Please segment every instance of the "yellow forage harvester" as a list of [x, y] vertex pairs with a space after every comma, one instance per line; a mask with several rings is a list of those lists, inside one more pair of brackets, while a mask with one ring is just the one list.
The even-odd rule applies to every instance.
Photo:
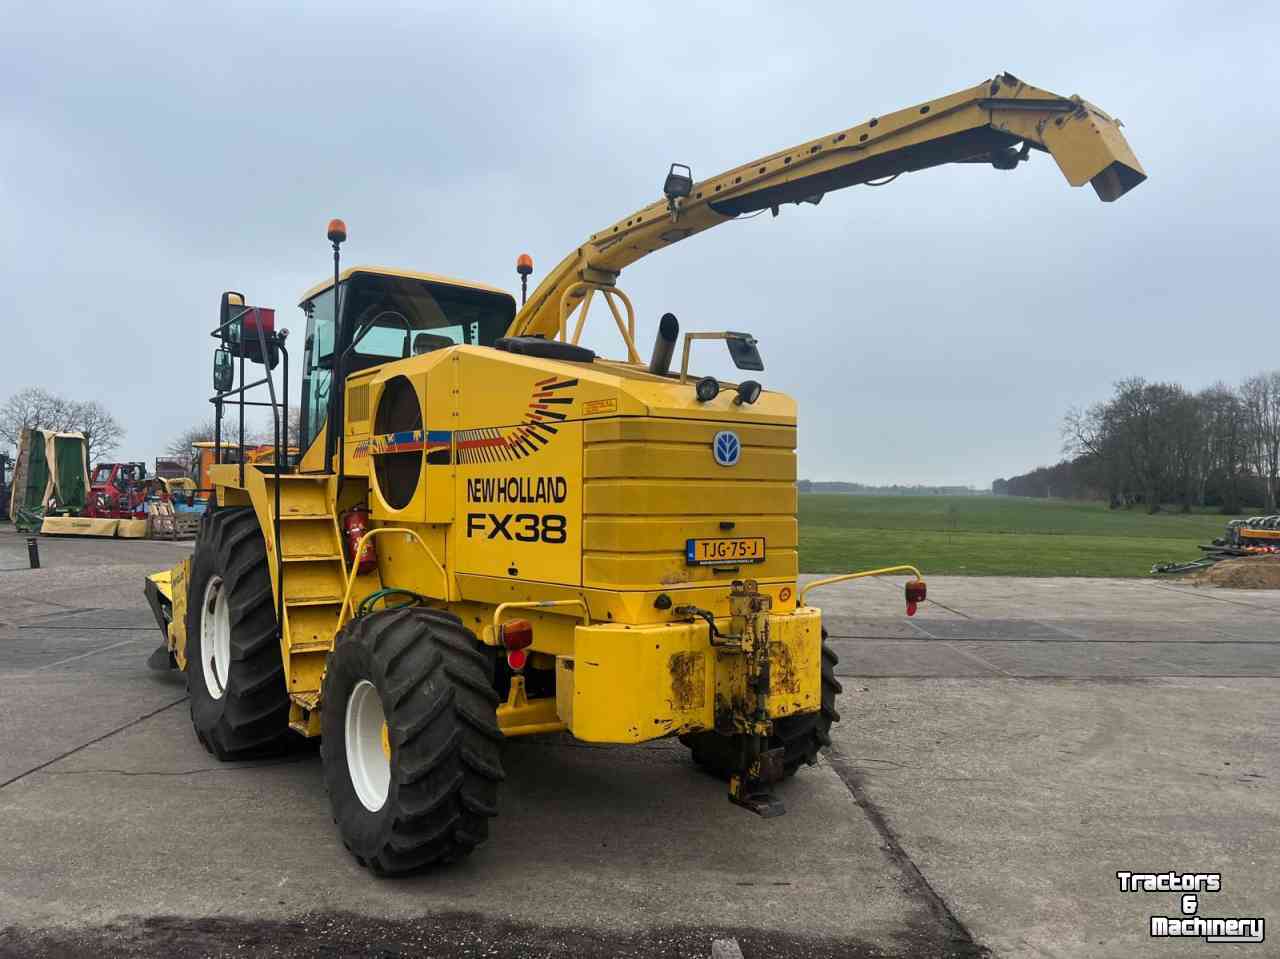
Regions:
[[[919, 571], [902, 565], [798, 584], [795, 402], [768, 388], [756, 336], [733, 329], [682, 333], [675, 314], [662, 315], [645, 360], [633, 305], [617, 282], [628, 264], [740, 216], [818, 200], [831, 191], [956, 162], [1011, 170], [1035, 152], [1049, 153], [1072, 186], [1090, 183], [1105, 202], [1118, 198], [1146, 178], [1114, 120], [1085, 100], [1047, 94], [1005, 73], [966, 91], [881, 116], [696, 182], [689, 167], [672, 164], [661, 199], [585, 238], [521, 304], [501, 289], [412, 270], [339, 266], [346, 224], [330, 223], [334, 275], [305, 293], [300, 437], [286, 435], [290, 350], [272, 312], [235, 293], [223, 294], [215, 359], [216, 448], [202, 485], [213, 489], [192, 558], [147, 581], [147, 594], [166, 638], [151, 664], [186, 670], [195, 735], [219, 759], [238, 759], [278, 750], [289, 735], [321, 736], [324, 777], [342, 841], [374, 873], [395, 875], [464, 856], [485, 840], [503, 779], [502, 744], [507, 737], [558, 731], [594, 743], [637, 743], [676, 735], [699, 763], [728, 779], [730, 799], [765, 816], [783, 812], [767, 786], [815, 761], [837, 719], [835, 662], [809, 595], [829, 582], [906, 571], [908, 613], [926, 598]], [[247, 402], [270, 403], [276, 418], [275, 452], [257, 462], [222, 441]], [[580, 344], [591, 307], [616, 334], [619, 358], [605, 358]], [[697, 355], [724, 348], [745, 377], [734, 383], [695, 374]], [[516, 263], [523, 287], [534, 266], [524, 254]]]

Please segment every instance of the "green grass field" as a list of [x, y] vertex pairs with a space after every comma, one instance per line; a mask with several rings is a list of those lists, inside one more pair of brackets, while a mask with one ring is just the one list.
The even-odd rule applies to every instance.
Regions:
[[1111, 511], [1104, 504], [1011, 497], [878, 496], [808, 493], [799, 496], [800, 567], [803, 572], [834, 572], [905, 563], [917, 564], [925, 574], [1146, 577], [1154, 563], [1189, 560], [1199, 557], [1198, 545], [1221, 535], [1228, 518], [1214, 513], [1149, 515], [1141, 509]]

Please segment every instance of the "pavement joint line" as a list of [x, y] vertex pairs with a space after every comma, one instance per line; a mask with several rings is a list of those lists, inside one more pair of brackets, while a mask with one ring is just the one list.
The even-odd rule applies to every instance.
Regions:
[[917, 630], [924, 635], [925, 638], [929, 640], [935, 640], [939, 639], [922, 626], [915, 622], [909, 619], [906, 624], [911, 628]]
[[990, 669], [1010, 678], [1016, 678], [1016, 674], [1007, 671], [999, 667], [973, 652], [962, 649], [956, 646], [951, 642], [944, 641], [943, 644], [957, 653], [983, 665]]
[[1036, 620], [1031, 620], [1037, 625], [1060, 632], [1076, 640], [1091, 641], [1078, 633], [1063, 626], [1053, 623]]
[[1190, 590], [1153, 582], [1146, 583], [1153, 588], [1169, 591], [1184, 596], [1193, 596], [1242, 607], [1264, 613], [1274, 615], [1276, 611], [1273, 607], [1257, 605], [1213, 595], [1207, 592], [1191, 592]]
[[[77, 614], [95, 612], [103, 612], [103, 608], [92, 607], [88, 608], [64, 608], [51, 613], [46, 613], [42, 614], [44, 619], [54, 619], [60, 617]], [[40, 602], [38, 599], [34, 602]]]
[[185, 695], [180, 698], [142, 715], [80, 745], [66, 751], [55, 757], [14, 776], [0, 784], [1, 790], [72, 755], [145, 721], [187, 700], [189, 698]]
[[315, 757], [310, 754], [301, 754], [293, 758], [269, 761], [229, 762], [216, 766], [174, 771], [164, 770], [129, 770], [110, 768], [98, 768], [67, 770], [50, 770], [44, 775], [53, 776], [102, 775], [118, 775], [128, 777], [178, 777], [212, 773], [227, 773], [253, 770], [277, 766], [291, 765], [313, 761]]
[[922, 900], [947, 931], [950, 937], [962, 943], [966, 954], [975, 957], [990, 957], [990, 951], [975, 940], [972, 934], [956, 915], [946, 901], [930, 882], [903, 847], [896, 833], [879, 807], [864, 789], [857, 772], [850, 760], [834, 744], [825, 748], [830, 764], [847, 789], [856, 805], [861, 809], [882, 840], [889, 858], [903, 873], [918, 899]]
[[121, 646], [143, 641], [138, 639], [129, 639], [98, 648], [29, 670], [27, 675], [53, 668], [110, 650]]
[[969, 620], [974, 618], [958, 610], [929, 598], [924, 601], [928, 604], [936, 605], [964, 619]]

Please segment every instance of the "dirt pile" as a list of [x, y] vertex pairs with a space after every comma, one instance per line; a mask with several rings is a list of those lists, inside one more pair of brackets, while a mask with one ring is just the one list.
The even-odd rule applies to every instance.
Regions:
[[1218, 563], [1196, 576], [1196, 583], [1228, 588], [1251, 589], [1280, 589], [1280, 556], [1260, 556], [1226, 560]]

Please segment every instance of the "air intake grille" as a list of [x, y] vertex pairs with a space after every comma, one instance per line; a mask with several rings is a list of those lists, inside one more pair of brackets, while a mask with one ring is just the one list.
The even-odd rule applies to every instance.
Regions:
[[369, 421], [369, 388], [368, 384], [351, 387], [348, 396], [348, 419], [352, 422]]

